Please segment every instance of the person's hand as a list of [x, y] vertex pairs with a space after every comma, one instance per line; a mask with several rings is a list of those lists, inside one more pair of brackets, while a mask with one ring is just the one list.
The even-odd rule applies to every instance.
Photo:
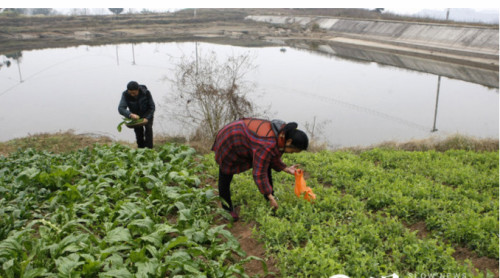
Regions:
[[270, 194], [266, 197], [268, 197], [270, 204], [270, 205], [275, 212], [278, 208], [278, 204], [274, 198], [275, 197], [271, 194]]
[[146, 118], [144, 118], [143, 121], [144, 123], [148, 123], [148, 119]]
[[131, 113], [130, 116], [130, 118], [136, 120], [140, 118], [137, 114], [135, 114]]
[[293, 165], [288, 167], [287, 167], [283, 170], [287, 173], [292, 174], [290, 175], [295, 175], [295, 171], [298, 169], [296, 168], [300, 165]]

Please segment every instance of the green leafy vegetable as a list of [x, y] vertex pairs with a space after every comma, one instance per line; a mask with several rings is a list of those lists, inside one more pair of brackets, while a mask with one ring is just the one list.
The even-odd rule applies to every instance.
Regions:
[[[282, 277], [327, 277], [337, 274], [343, 274], [349, 277], [390, 277], [393, 272], [402, 277], [419, 277], [432, 273], [438, 276], [452, 273], [466, 277], [491, 277], [475, 272], [469, 262], [454, 258], [455, 246], [466, 248], [479, 256], [485, 256], [498, 261], [499, 232], [499, 152], [481, 152], [454, 150], [443, 152], [429, 151], [419, 152], [374, 149], [357, 154], [347, 151], [324, 151], [316, 153], [300, 153], [284, 156], [284, 162], [290, 165], [299, 164], [308, 175], [307, 182], [317, 196], [315, 204], [303, 202], [296, 198], [293, 191], [294, 177], [283, 173], [273, 173], [275, 194], [279, 199], [280, 208], [273, 214], [264, 198], [255, 198], [259, 194], [250, 171], [240, 174], [234, 184], [233, 204], [241, 208], [240, 215], [248, 221], [256, 221], [258, 228], [255, 233], [276, 257]], [[217, 176], [218, 170], [213, 153], [205, 156], [205, 164], [211, 175]]]
[[55, 154], [31, 150], [19, 151], [7, 157], [0, 156], [0, 260], [0, 277], [175, 277], [197, 277], [249, 277], [241, 271], [245, 262], [254, 258], [245, 255], [237, 241], [220, 223], [216, 224], [223, 212], [218, 206], [218, 199], [211, 186], [201, 185], [200, 177], [204, 168], [194, 150], [186, 146], [167, 144], [156, 150], [133, 149], [119, 144], [108, 146], [97, 146], [63, 154]]
[[118, 124], [117, 129], [120, 133], [122, 131], [122, 127], [124, 124], [127, 125], [132, 125], [140, 123], [144, 121], [144, 119], [142, 118], [137, 119], [123, 118], [123, 121]]

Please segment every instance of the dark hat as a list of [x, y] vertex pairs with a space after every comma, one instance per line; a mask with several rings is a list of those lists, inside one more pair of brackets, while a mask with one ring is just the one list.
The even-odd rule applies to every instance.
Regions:
[[127, 85], [127, 89], [130, 90], [138, 90], [139, 88], [139, 84], [135, 81], [130, 81]]

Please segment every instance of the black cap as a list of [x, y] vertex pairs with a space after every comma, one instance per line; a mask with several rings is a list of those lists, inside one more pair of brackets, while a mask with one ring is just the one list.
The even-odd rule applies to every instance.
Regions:
[[127, 85], [127, 89], [130, 90], [138, 90], [139, 88], [139, 84], [135, 81], [130, 81]]

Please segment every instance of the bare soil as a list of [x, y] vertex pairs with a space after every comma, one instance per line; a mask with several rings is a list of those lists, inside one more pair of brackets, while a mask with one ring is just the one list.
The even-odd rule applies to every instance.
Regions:
[[26, 50], [84, 45], [95, 45], [119, 43], [151, 42], [188, 41], [210, 41], [235, 44], [260, 46], [267, 44], [259, 38], [271, 34], [276, 27], [244, 19], [246, 16], [252, 13], [254, 9], [197, 9], [195, 16], [193, 9], [175, 13], [149, 14], [127, 14], [103, 16], [8, 16], [0, 14], [0, 54], [6, 54]]
[[245, 270], [245, 273], [251, 276], [259, 275], [259, 277], [271, 278], [276, 277], [280, 277], [280, 271], [276, 266], [276, 262], [273, 256], [267, 254], [264, 246], [252, 235], [252, 231], [256, 224], [255, 222], [246, 223], [241, 221], [233, 223], [233, 225], [229, 230], [238, 240], [242, 249], [246, 252], [247, 256], [254, 256], [265, 259], [267, 267], [268, 274], [266, 274], [264, 270], [261, 262], [254, 260], [250, 261], [244, 266]]

